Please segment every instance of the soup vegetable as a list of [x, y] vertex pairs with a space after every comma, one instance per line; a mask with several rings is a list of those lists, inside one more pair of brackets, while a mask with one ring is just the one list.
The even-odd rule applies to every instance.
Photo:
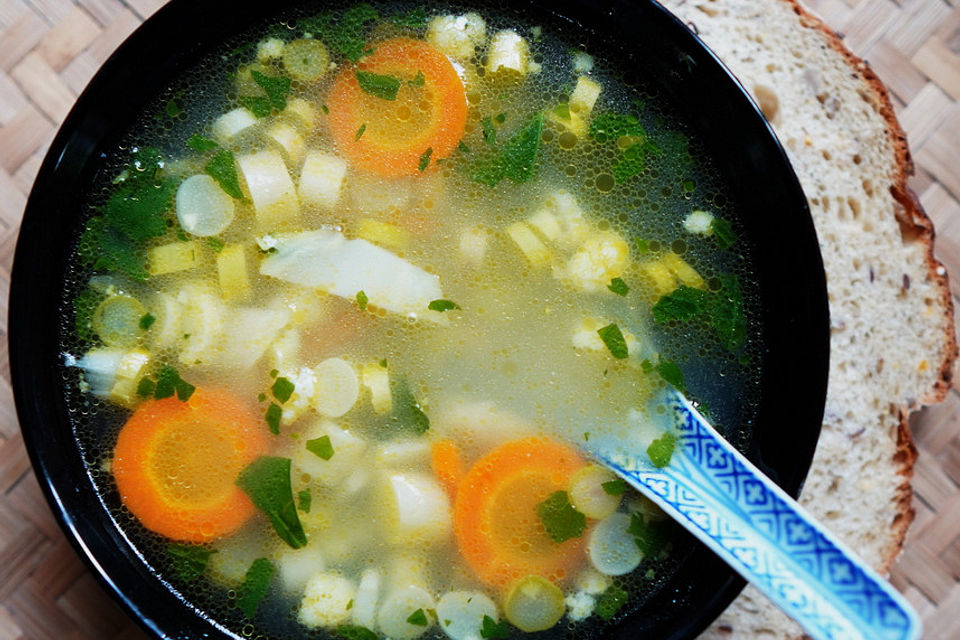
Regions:
[[693, 140], [657, 103], [657, 94], [624, 84], [605, 64], [550, 33], [507, 16], [363, 6], [293, 17], [214, 57], [158, 100], [158, 107], [118, 150], [78, 244], [71, 299], [75, 321], [63, 342], [79, 440], [118, 523], [164, 579], [216, 619], [246, 635], [295, 638], [320, 628], [347, 638], [499, 638], [546, 630], [562, 635], [604, 628], [638, 607], [672, 569], [675, 536], [663, 513], [580, 450], [591, 436], [617, 428], [638, 435], [653, 465], [669, 463], [675, 437], [651, 427], [658, 392], [667, 384], [689, 392], [722, 423], [746, 421], [757, 338], [744, 313], [747, 261], [715, 174]]

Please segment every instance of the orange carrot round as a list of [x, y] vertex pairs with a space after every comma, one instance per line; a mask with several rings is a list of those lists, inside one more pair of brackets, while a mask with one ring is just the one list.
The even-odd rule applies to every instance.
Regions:
[[[338, 148], [354, 163], [369, 173], [385, 176], [414, 175], [439, 160], [448, 157], [463, 137], [467, 116], [467, 102], [464, 87], [449, 59], [424, 41], [407, 38], [396, 38], [375, 44], [375, 52], [355, 65], [347, 65], [336, 80], [328, 94], [329, 126]], [[393, 100], [366, 92], [358, 79], [358, 71], [397, 79], [401, 83]]]
[[434, 474], [451, 499], [455, 499], [458, 486], [462, 479], [465, 471], [461, 451], [453, 441], [448, 439], [436, 441], [431, 447], [431, 466]]
[[123, 503], [146, 528], [172, 539], [185, 542], [202, 543], [234, 531], [244, 524], [254, 512], [254, 506], [244, 492], [234, 484], [241, 470], [254, 459], [267, 451], [266, 429], [241, 400], [223, 390], [198, 388], [185, 403], [175, 397], [146, 401], [139, 406], [121, 430], [114, 452], [112, 469]]
[[575, 538], [558, 543], [550, 539], [537, 513], [537, 506], [555, 492], [567, 489], [572, 475], [585, 464], [573, 448], [565, 444], [543, 438], [530, 438], [503, 444], [475, 463], [458, 486], [454, 512], [454, 527], [460, 553], [481, 581], [503, 588], [518, 578], [527, 575], [539, 575], [555, 583], [563, 582], [583, 556], [584, 537]]

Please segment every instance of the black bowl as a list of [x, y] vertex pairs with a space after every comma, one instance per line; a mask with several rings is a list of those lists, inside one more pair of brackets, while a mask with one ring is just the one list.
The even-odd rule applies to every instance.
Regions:
[[[85, 215], [83, 197], [103, 169], [104, 157], [116, 148], [121, 134], [167, 82], [229, 36], [241, 32], [276, 8], [217, 0], [200, 3], [174, 0], [139, 28], [106, 63], [78, 100], [50, 147], [28, 201], [15, 256], [9, 318], [9, 348], [17, 410], [32, 462], [51, 507], [77, 550], [108, 590], [148, 632], [163, 638], [236, 638], [185, 600], [154, 574], [112, 519], [96, 491], [73, 434], [64, 388], [64, 364], [59, 350], [66, 265]], [[705, 46], [668, 12], [653, 2], [614, 1], [601, 8], [586, 0], [521, 1], [512, 5], [533, 23], [573, 31], [588, 51], [618, 58], [626, 72], [643, 73], [680, 112], [678, 118], [696, 131], [717, 166], [742, 217], [744, 233], [759, 277], [759, 313], [764, 333], [759, 400], [744, 451], [750, 459], [794, 497], [806, 475], [819, 433], [826, 388], [829, 339], [825, 280], [817, 240], [802, 191], [784, 153], [767, 124], [739, 84]], [[681, 560], [679, 570], [641, 610], [610, 630], [610, 637], [692, 638], [705, 628], [742, 589], [743, 580], [705, 548], [695, 545]]]

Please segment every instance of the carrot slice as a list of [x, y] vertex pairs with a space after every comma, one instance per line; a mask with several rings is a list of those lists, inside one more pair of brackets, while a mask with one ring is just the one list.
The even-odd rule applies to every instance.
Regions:
[[177, 541], [201, 543], [234, 531], [244, 524], [254, 512], [254, 506], [244, 492], [234, 484], [244, 466], [267, 451], [266, 429], [241, 400], [223, 390], [198, 388], [185, 403], [175, 397], [146, 401], [139, 406], [121, 430], [114, 452], [112, 469], [123, 503], [146, 528]]
[[524, 575], [539, 575], [555, 583], [562, 582], [583, 558], [584, 537], [574, 538], [561, 543], [554, 542], [547, 534], [537, 512], [537, 506], [557, 490], [567, 490], [572, 475], [585, 464], [572, 447], [556, 441], [535, 437], [503, 444], [475, 463], [458, 487], [454, 513], [454, 527], [460, 553], [477, 576], [488, 584], [503, 588]]
[[434, 443], [431, 447], [431, 467], [438, 480], [452, 500], [456, 498], [457, 488], [465, 473], [461, 451], [453, 441], [448, 439], [444, 439]]
[[[396, 38], [376, 44], [376, 51], [356, 65], [347, 65], [333, 85], [327, 99], [330, 129], [338, 148], [354, 163], [367, 172], [383, 176], [415, 175], [437, 160], [447, 158], [463, 137], [467, 116], [467, 102], [464, 87], [452, 64], [446, 56], [425, 42], [408, 38]], [[393, 100], [365, 92], [358, 79], [358, 71], [396, 78], [401, 83]]]

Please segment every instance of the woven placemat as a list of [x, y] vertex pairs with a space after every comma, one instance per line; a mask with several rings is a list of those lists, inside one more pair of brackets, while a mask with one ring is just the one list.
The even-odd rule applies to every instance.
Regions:
[[[0, 334], [0, 512], [0, 640], [143, 640], [143, 634], [108, 597], [76, 556], [52, 517], [30, 467], [13, 408], [6, 343], [6, 315], [12, 254], [28, 191], [57, 126], [97, 68], [134, 28], [163, 4], [163, 0], [0, 0]], [[937, 254], [952, 273], [960, 275], [960, 0], [808, 0], [809, 5], [837, 30], [854, 53], [868, 60], [889, 88], [918, 166], [911, 184], [938, 229]], [[892, 572], [892, 580], [921, 613], [927, 640], [957, 640], [960, 636], [960, 396], [954, 387], [944, 403], [915, 415], [912, 425], [919, 453], [914, 480], [916, 519], [901, 557]], [[960, 276], [951, 281], [955, 297], [960, 290]]]

